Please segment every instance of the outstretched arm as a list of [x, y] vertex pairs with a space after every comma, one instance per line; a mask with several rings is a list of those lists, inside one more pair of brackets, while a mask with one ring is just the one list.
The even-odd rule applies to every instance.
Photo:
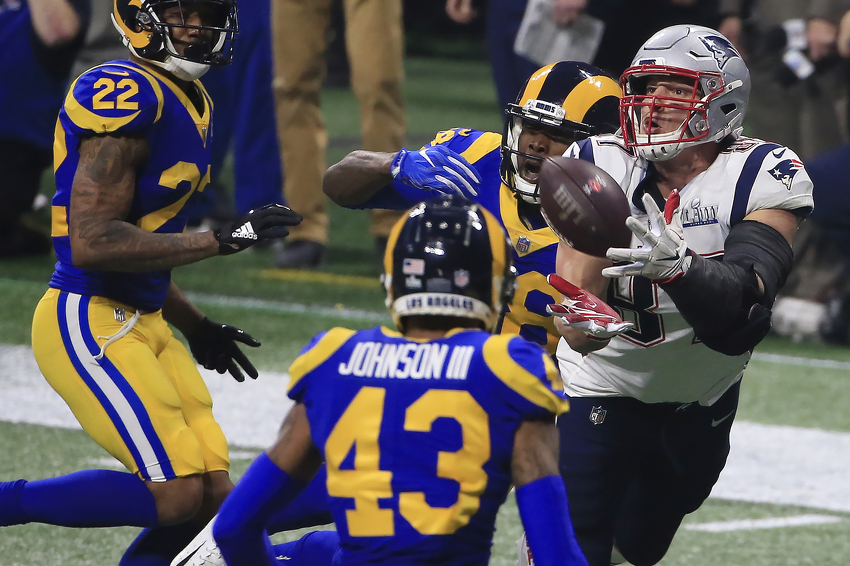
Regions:
[[646, 220], [630, 217], [625, 221], [642, 245], [634, 248], [609, 248], [607, 256], [621, 264], [603, 270], [603, 275], [610, 277], [643, 276], [660, 285], [675, 303], [680, 313], [707, 347], [727, 355], [737, 356], [752, 350], [767, 334], [770, 328], [770, 311], [777, 293], [784, 284], [793, 264], [793, 252], [790, 244], [797, 227], [797, 218], [792, 212], [778, 209], [759, 210], [751, 213], [731, 229], [725, 241], [722, 261], [702, 257], [689, 250], [684, 239], [677, 191], [673, 191], [668, 199], [663, 213], [648, 194], [643, 196], [643, 203], [648, 215]]
[[512, 464], [512, 473], [519, 511], [536, 566], [587, 566], [587, 562], [577, 543], [570, 518], [566, 492], [558, 467], [559, 437], [554, 421], [524, 421], [515, 434]]
[[127, 272], [139, 272], [165, 270], [199, 261], [216, 255], [235, 253], [263, 240], [286, 237], [289, 226], [297, 225], [302, 219], [299, 215], [285, 206], [273, 204], [251, 211], [235, 221], [227, 223], [218, 230], [199, 233], [154, 233], [127, 222], [136, 191], [136, 170], [148, 157], [150, 150], [147, 140], [131, 137], [93, 136], [80, 143], [80, 161], [73, 181], [68, 222], [72, 257], [75, 268]]
[[344, 207], [352, 207], [366, 202], [382, 189], [392, 182], [393, 178], [390, 171], [390, 166], [395, 154], [362, 150], [357, 150], [350, 153], [342, 160], [329, 168], [325, 174], [323, 182], [323, 192], [335, 203]]
[[[610, 281], [601, 274], [602, 269], [611, 265], [610, 260], [595, 257], [579, 252], [563, 243], [559, 243], [556, 258], [556, 272], [560, 277], [598, 297], [604, 298]], [[584, 329], [569, 326], [562, 317], [555, 317], [555, 326], [573, 350], [580, 353], [585, 354], [604, 348], [610, 342], [610, 338], [606, 339], [591, 338]], [[567, 297], [561, 296], [562, 303]]]
[[323, 183], [323, 191], [335, 203], [348, 208], [379, 208], [404, 209], [441, 194], [455, 195], [472, 200], [477, 196], [481, 180], [476, 170], [464, 157], [443, 145], [429, 145], [417, 151], [412, 151], [405, 148], [394, 154], [358, 150], [351, 153], [327, 171]]

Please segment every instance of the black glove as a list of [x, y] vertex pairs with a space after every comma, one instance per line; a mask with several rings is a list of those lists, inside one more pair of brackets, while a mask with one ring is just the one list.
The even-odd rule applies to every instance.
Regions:
[[228, 372], [239, 382], [243, 382], [245, 378], [239, 367], [243, 368], [253, 380], [259, 376], [257, 371], [237, 345], [237, 341], [252, 347], [259, 347], [261, 343], [243, 331], [235, 327], [214, 322], [205, 317], [191, 335], [186, 337], [191, 351], [195, 358], [204, 368], [216, 371], [221, 374]]
[[282, 238], [290, 234], [286, 226], [295, 226], [303, 220], [302, 216], [284, 205], [270, 204], [251, 211], [234, 221], [223, 224], [220, 228], [214, 231], [214, 235], [219, 243], [219, 253], [223, 255], [232, 254], [244, 250], [259, 241]]

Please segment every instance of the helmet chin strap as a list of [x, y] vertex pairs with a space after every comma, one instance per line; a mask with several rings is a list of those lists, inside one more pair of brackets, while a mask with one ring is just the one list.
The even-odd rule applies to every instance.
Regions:
[[[518, 156], [516, 153], [511, 153], [510, 158], [514, 173], [511, 173], [513, 180], [513, 192], [527, 202], [531, 204], [540, 205], [540, 198], [535, 196], [537, 189], [537, 184], [528, 181], [522, 178], [519, 173]], [[512, 143], [512, 146], [517, 145]]]
[[209, 65], [181, 59], [167, 55], [164, 62], [150, 61], [155, 65], [159, 66], [179, 79], [190, 82], [198, 79], [204, 75], [209, 69]]
[[537, 189], [537, 183], [532, 183], [524, 179], [516, 172], [514, 175], [514, 184], [516, 188], [515, 193], [519, 195], [522, 199], [531, 204], [540, 205], [540, 198], [533, 196]]

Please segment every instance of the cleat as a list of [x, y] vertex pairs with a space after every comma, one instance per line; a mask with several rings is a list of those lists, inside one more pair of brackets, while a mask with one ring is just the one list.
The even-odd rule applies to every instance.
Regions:
[[213, 518], [189, 544], [176, 556], [169, 566], [227, 566], [212, 535], [212, 529], [215, 518]]

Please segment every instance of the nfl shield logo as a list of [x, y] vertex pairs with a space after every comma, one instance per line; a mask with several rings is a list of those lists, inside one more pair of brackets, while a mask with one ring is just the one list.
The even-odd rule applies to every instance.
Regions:
[[455, 270], [454, 277], [454, 284], [459, 288], [465, 288], [469, 283], [470, 279], [470, 275], [468, 271], [463, 269]]
[[590, 421], [595, 425], [598, 425], [603, 423], [608, 410], [603, 409], [602, 406], [593, 406], [589, 416]]
[[531, 242], [526, 236], [522, 236], [518, 238], [515, 248], [518, 252], [523, 254], [529, 252]]

